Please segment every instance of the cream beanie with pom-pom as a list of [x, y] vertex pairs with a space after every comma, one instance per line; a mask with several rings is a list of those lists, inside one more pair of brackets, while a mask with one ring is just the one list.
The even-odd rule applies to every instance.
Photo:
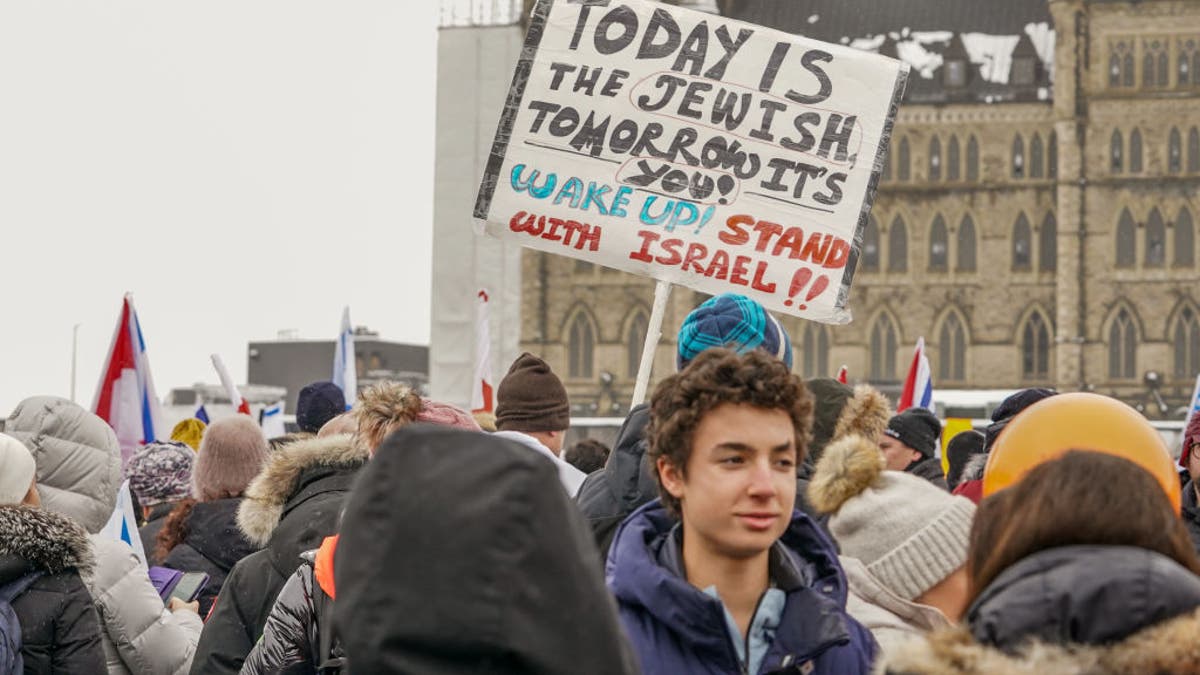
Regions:
[[884, 470], [885, 461], [877, 445], [858, 435], [852, 435], [830, 444], [818, 462], [808, 492], [808, 498], [818, 512], [831, 514], [830, 529], [844, 556], [860, 559], [874, 577], [897, 596], [910, 601], [916, 599], [966, 563], [968, 543], [975, 505], [964, 497], [952, 496], [924, 479], [908, 473]]

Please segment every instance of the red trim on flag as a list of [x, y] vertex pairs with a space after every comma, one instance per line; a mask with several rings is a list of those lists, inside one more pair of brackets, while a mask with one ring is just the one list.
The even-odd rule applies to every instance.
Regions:
[[113, 399], [113, 383], [120, 379], [122, 371], [126, 369], [137, 369], [136, 359], [130, 326], [130, 307], [127, 297], [123, 302], [123, 306], [112, 348], [108, 358], [107, 368], [102, 378], [95, 414], [111, 424], [111, 418]]
[[493, 387], [485, 380], [481, 382], [481, 386], [483, 402], [483, 407], [472, 411], [474, 413], [482, 412], [491, 413], [494, 411], [494, 400]]
[[247, 401], [242, 397], [238, 406], [237, 411], [242, 414], [248, 415], [252, 415], [250, 407]]
[[914, 354], [896, 410], [897, 413], [902, 412], [914, 405], [916, 379], [919, 367], [921, 354], [919, 347]]

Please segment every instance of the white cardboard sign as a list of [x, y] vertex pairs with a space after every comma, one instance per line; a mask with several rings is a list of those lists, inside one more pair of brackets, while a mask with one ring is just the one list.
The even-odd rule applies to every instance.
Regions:
[[711, 293], [734, 292], [752, 297], [769, 309], [828, 323], [849, 323], [848, 294], [895, 114], [909, 70], [901, 61], [716, 16], [642, 0], [539, 0], [532, 14], [526, 40], [477, 199], [474, 218], [485, 233], [525, 245]]

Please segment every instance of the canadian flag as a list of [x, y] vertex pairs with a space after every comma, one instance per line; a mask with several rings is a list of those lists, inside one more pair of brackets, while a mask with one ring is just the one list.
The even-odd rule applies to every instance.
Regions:
[[121, 449], [123, 461], [127, 461], [140, 445], [157, 440], [159, 433], [167, 433], [162, 418], [161, 404], [155, 390], [139, 320], [130, 294], [126, 293], [92, 408], [93, 412], [110, 424], [117, 436]]
[[476, 340], [476, 370], [473, 382], [471, 407], [473, 412], [492, 412], [494, 408], [494, 401], [490, 357], [490, 319], [489, 296], [486, 290], [481, 289], [477, 295], [476, 320], [475, 332]]

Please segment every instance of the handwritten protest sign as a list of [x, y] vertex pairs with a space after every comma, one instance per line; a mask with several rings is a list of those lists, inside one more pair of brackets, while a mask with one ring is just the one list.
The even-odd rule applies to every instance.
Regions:
[[753, 297], [768, 308], [824, 322], [848, 323], [847, 298], [891, 125], [907, 76], [907, 65], [885, 57], [698, 12], [639, 0], [539, 0], [532, 14], [526, 41], [478, 196], [474, 215], [486, 233], [533, 247], [712, 293], [737, 292]]

